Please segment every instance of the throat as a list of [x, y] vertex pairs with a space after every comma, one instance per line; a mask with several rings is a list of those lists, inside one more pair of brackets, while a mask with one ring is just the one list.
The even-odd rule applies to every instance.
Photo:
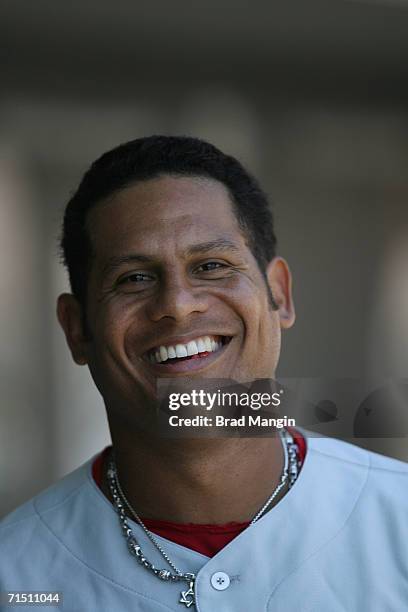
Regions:
[[[140, 452], [140, 448], [131, 455], [116, 452], [118, 476], [128, 499], [138, 515], [146, 519], [165, 521], [182, 524], [223, 525], [234, 522], [242, 523], [251, 521], [266, 501], [279, 482], [283, 466], [282, 448], [279, 439], [232, 439], [197, 441], [206, 444], [200, 448], [196, 447], [194, 460], [182, 453], [170, 458]], [[102, 487], [104, 494], [112, 501], [106, 474], [109, 457], [104, 460]], [[276, 497], [270, 507], [279, 501], [287, 490], [283, 488]]]

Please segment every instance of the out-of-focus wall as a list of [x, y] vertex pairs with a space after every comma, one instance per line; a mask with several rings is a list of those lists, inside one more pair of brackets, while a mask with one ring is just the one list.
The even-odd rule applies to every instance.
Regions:
[[[31, 25], [25, 10], [11, 6], [4, 13], [11, 58], [3, 77], [4, 94], [0, 106], [0, 245], [1, 331], [0, 360], [0, 516], [78, 465], [110, 441], [103, 406], [86, 369], [73, 365], [55, 317], [56, 295], [68, 288], [66, 276], [59, 262], [57, 244], [64, 204], [91, 160], [109, 148], [125, 140], [152, 133], [187, 133], [201, 136], [240, 158], [259, 178], [274, 202], [280, 251], [292, 266], [298, 319], [295, 327], [284, 335], [279, 374], [284, 377], [407, 377], [408, 333], [405, 315], [408, 304], [407, 200], [408, 112], [403, 103], [408, 98], [398, 59], [403, 42], [395, 33], [408, 24], [408, 10], [375, 8], [338, 2], [339, 18], [335, 24], [323, 4], [318, 18], [306, 12], [308, 29], [281, 9], [288, 36], [283, 38], [265, 6], [259, 18], [262, 45], [253, 24], [237, 26], [239, 35], [230, 26], [227, 14], [218, 14], [216, 46], [222, 49], [222, 26], [225, 32], [225, 50], [231, 45], [235, 51], [217, 64], [210, 37], [184, 49], [181, 38], [172, 47], [171, 25], [176, 26], [176, 15], [168, 14], [169, 28], [164, 59], [165, 71], [159, 71], [161, 48], [151, 49], [126, 36], [122, 40], [96, 35], [97, 20], [108, 19], [105, 9], [91, 24], [64, 10], [66, 20], [60, 36], [69, 44], [77, 17], [84, 66], [77, 55], [74, 69], [65, 55], [52, 57], [52, 44], [63, 53], [44, 11], [44, 38], [39, 37], [42, 22], [37, 15]], [[372, 18], [374, 37], [383, 18], [400, 29], [394, 31], [395, 58], [389, 49], [382, 65], [378, 48], [367, 36]], [[376, 449], [408, 460], [407, 437], [369, 442]], [[25, 36], [19, 51], [8, 30], [20, 20]], [[143, 30], [143, 18], [128, 6], [137, 33]], [[365, 34], [359, 44], [352, 25], [365, 23]], [[38, 42], [30, 65], [27, 39]], [[307, 63], [303, 62], [309, 40], [316, 46]], [[359, 66], [350, 66], [350, 44]], [[12, 78], [13, 65], [17, 76], [27, 74], [27, 81]], [[43, 1], [36, 8], [40, 13], [50, 5]], [[117, 24], [119, 18], [112, 7], [112, 20]], [[133, 54], [138, 69], [131, 72]], [[247, 33], [241, 47], [237, 38]], [[375, 58], [377, 74], [370, 72]], [[191, 14], [191, 29], [198, 28]], [[332, 74], [330, 56], [338, 76]]]

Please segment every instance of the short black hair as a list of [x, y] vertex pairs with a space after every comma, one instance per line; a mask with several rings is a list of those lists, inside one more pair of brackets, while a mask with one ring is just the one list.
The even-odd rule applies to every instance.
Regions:
[[186, 136], [171, 136], [156, 135], [128, 141], [105, 153], [93, 163], [83, 177], [76, 191], [66, 206], [60, 244], [63, 263], [67, 267], [72, 292], [84, 308], [86, 303], [88, 273], [92, 254], [92, 247], [86, 226], [87, 214], [97, 203], [115, 193], [135, 183], [165, 175], [178, 176], [194, 176], [214, 179], [222, 183], [228, 190], [235, 215], [251, 250], [263, 274], [269, 261], [275, 256], [276, 242], [272, 212], [265, 194], [254, 177], [249, 174], [237, 159], [222, 152], [211, 144], [200, 139]]

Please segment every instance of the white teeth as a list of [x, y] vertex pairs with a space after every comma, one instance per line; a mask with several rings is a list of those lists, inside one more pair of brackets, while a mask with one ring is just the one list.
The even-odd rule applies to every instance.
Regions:
[[203, 339], [205, 347], [205, 351], [212, 352], [212, 343], [210, 338], [208, 337], [210, 336], [207, 336]]
[[187, 343], [187, 352], [188, 356], [195, 355], [199, 353], [197, 345], [195, 341], [191, 341]]
[[175, 348], [173, 346], [169, 346], [168, 348], [167, 346], [168, 357], [169, 359], [176, 358], [177, 355], [176, 354]]
[[198, 352], [205, 352], [205, 346], [204, 342], [202, 338], [199, 338], [197, 341], [197, 346]]
[[168, 346], [160, 345], [157, 349], [153, 349], [147, 356], [148, 360], [152, 363], [161, 363], [171, 359], [180, 358], [194, 355], [205, 352], [214, 352], [220, 349], [223, 345], [221, 341], [216, 341], [213, 337], [205, 336], [188, 342], [185, 344], [178, 344], [175, 346], [170, 345]]
[[165, 346], [160, 346], [159, 350], [161, 359], [162, 361], [166, 361], [168, 358], [168, 352]]
[[188, 356], [187, 350], [185, 346], [181, 344], [177, 344], [175, 348], [177, 358], [186, 357]]

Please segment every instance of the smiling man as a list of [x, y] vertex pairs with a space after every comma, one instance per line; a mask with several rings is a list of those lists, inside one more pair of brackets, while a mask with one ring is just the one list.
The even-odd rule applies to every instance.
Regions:
[[160, 379], [194, 381], [224, 379], [242, 382], [274, 378], [280, 351], [282, 330], [292, 327], [295, 318], [288, 264], [277, 255], [272, 216], [264, 192], [238, 161], [201, 140], [181, 137], [153, 137], [131, 141], [103, 155], [90, 167], [66, 209], [61, 247], [73, 290], [58, 297], [58, 316], [75, 363], [87, 366], [105, 404], [113, 445], [3, 520], [0, 531], [0, 587], [12, 591], [60, 592], [66, 609], [90, 611], [195, 609], [205, 612], [244, 612], [304, 610], [403, 610], [408, 601], [407, 518], [408, 466], [336, 440], [324, 440], [296, 430], [270, 431], [270, 436], [173, 438], [160, 436], [154, 427]]

